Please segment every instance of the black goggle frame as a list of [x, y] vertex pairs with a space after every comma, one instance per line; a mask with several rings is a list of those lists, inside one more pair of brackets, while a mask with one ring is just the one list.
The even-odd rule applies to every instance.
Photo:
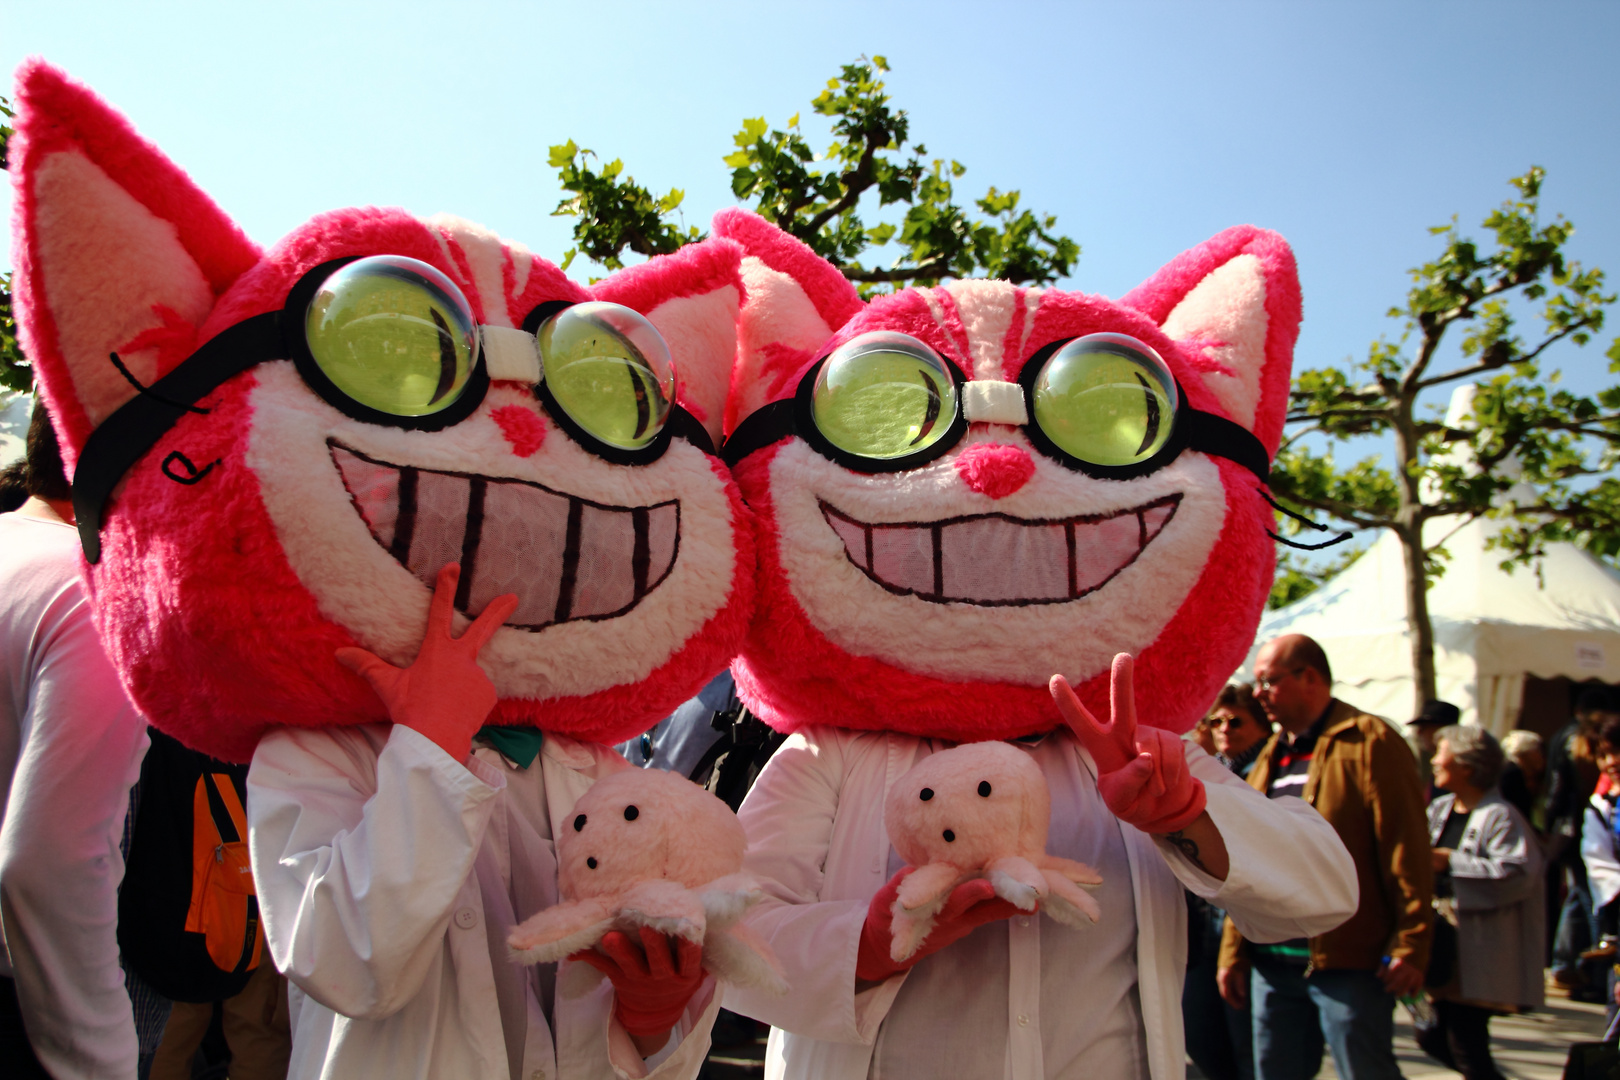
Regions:
[[[1028, 421], [1021, 428], [1039, 452], [1069, 469], [1104, 479], [1132, 479], [1162, 468], [1188, 449], [1226, 458], [1252, 471], [1264, 484], [1269, 480], [1270, 458], [1259, 439], [1240, 425], [1223, 417], [1191, 407], [1177, 382], [1178, 405], [1169, 438], [1157, 452], [1140, 462], [1114, 467], [1085, 461], [1062, 450], [1040, 428], [1034, 417], [1034, 384], [1046, 362], [1058, 349], [1077, 338], [1069, 337], [1046, 344], [1027, 360], [1017, 381], [1023, 390]], [[941, 457], [959, 442], [969, 427], [962, 404], [965, 375], [949, 360], [941, 356], [957, 387], [957, 406], [951, 425], [938, 440], [918, 452], [894, 458], [869, 458], [837, 447], [824, 436], [814, 422], [813, 393], [820, 371], [831, 355], [820, 358], [801, 379], [793, 397], [768, 403], [745, 418], [723, 445], [720, 456], [732, 467], [751, 454], [796, 434], [820, 454], [852, 471], [869, 474], [889, 473], [915, 468]]]
[[[320, 367], [311, 353], [304, 328], [308, 305], [321, 285], [337, 270], [363, 257], [349, 256], [323, 262], [301, 276], [290, 291], [282, 309], [250, 317], [218, 333], [150, 387], [135, 386], [139, 392], [92, 431], [78, 457], [72, 484], [72, 501], [79, 535], [88, 563], [96, 564], [100, 556], [99, 532], [105, 504], [122, 477], [187, 413], [209, 413], [195, 404], [230, 379], [260, 364], [290, 358], [307, 385], [329, 404], [351, 418], [370, 424], [433, 432], [467, 419], [482, 402], [491, 384], [481, 346], [468, 380], [456, 400], [435, 413], [403, 417], [364, 405], [340, 390]], [[714, 445], [702, 423], [673, 401], [664, 427], [646, 447], [629, 450], [600, 441], [572, 420], [548, 392], [543, 375], [534, 392], [548, 416], [585, 450], [614, 464], [645, 465], [659, 459], [677, 435], [713, 456]], [[540, 305], [524, 319], [523, 328], [534, 334], [546, 319], [573, 305], [573, 301], [552, 301]], [[181, 482], [196, 482], [211, 465]], [[125, 371], [114, 353], [113, 364]]]

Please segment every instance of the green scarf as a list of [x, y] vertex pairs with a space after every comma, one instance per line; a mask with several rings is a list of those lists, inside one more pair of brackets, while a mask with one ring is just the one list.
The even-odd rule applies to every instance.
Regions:
[[474, 737], [488, 742], [504, 756], [523, 769], [529, 768], [540, 751], [543, 741], [543, 733], [538, 729], [526, 727], [487, 725], [478, 730]]

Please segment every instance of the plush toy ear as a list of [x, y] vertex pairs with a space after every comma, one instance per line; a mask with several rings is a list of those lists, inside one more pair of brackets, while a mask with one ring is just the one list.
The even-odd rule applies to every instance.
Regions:
[[761, 406], [786, 395], [790, 382], [831, 335], [865, 306], [852, 284], [833, 266], [800, 241], [751, 212], [733, 209], [714, 216], [713, 235], [734, 241], [742, 247], [742, 277], [747, 293], [739, 324], [737, 362], [732, 375], [732, 391], [726, 405], [725, 430], [728, 435], [739, 422]]
[[1287, 402], [1293, 352], [1301, 315], [1299, 283], [1292, 251], [1279, 235], [1250, 225], [1228, 229], [1205, 243], [1180, 255], [1121, 301], [1158, 321], [1167, 335], [1182, 344], [1204, 382], [1231, 419], [1253, 432], [1273, 455], [1279, 444]]
[[180, 170], [94, 94], [37, 58], [24, 63], [17, 75], [15, 133], [7, 153], [16, 193], [13, 285], [22, 347], [33, 363], [52, 413], [69, 471], [90, 432], [137, 391], [108, 358], [115, 351], [134, 379], [149, 386], [193, 351], [195, 331], [222, 292], [261, 257], [259, 250]]
[[614, 274], [591, 288], [594, 299], [622, 304], [645, 314], [669, 344], [679, 380], [678, 402], [704, 425], [718, 448], [729, 381], [736, 350], [737, 317], [745, 293], [739, 273], [741, 250], [731, 241], [711, 238]]

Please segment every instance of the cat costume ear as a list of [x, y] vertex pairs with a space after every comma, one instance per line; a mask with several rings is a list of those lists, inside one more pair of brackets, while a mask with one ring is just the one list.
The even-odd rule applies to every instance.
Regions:
[[747, 297], [738, 332], [737, 362], [731, 378], [731, 392], [726, 406], [725, 429], [728, 436], [738, 423], [765, 404], [783, 396], [823, 343], [866, 306], [851, 283], [830, 263], [813, 252], [808, 246], [752, 213], [735, 208], [715, 215], [712, 235], [735, 241], [743, 250], [741, 272]]
[[[137, 392], [130, 379], [150, 385], [192, 352], [195, 332], [226, 288], [261, 258], [260, 250], [180, 169], [86, 88], [39, 59], [30, 59], [19, 68], [15, 93], [17, 128], [7, 151], [15, 186], [13, 283], [22, 348], [32, 361], [54, 421], [69, 475], [90, 432]], [[130, 374], [126, 377], [109, 358], [114, 351]]]
[[1293, 254], [1280, 235], [1251, 225], [1228, 229], [1176, 258], [1120, 301], [1157, 321], [1168, 336], [1177, 342], [1226, 416], [1257, 435], [1269, 455], [1276, 454], [1287, 406], [1293, 352], [1301, 317], [1300, 287]]

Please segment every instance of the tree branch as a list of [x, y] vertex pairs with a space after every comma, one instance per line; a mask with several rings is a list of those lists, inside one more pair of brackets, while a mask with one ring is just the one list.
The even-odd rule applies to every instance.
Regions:
[[1353, 408], [1335, 408], [1320, 412], [1306, 413], [1290, 413], [1285, 418], [1285, 423], [1292, 423], [1307, 420], [1317, 420], [1333, 418], [1388, 418], [1388, 411], [1383, 409]]
[[872, 184], [871, 169], [876, 152], [881, 148], [876, 141], [877, 131], [868, 131], [862, 155], [855, 167], [844, 174], [841, 179], [846, 188], [845, 194], [810, 220], [806, 227], [812, 235], [819, 232], [826, 223], [855, 205], [861, 196]]
[[1471, 367], [1460, 369], [1419, 381], [1416, 388], [1420, 391], [1449, 382], [1470, 377], [1514, 364], [1533, 361], [1551, 345], [1590, 325], [1590, 320], [1583, 319], [1544, 340], [1528, 353], [1515, 357], [1505, 352], [1502, 360], [1484, 361]]
[[942, 259], [936, 261], [908, 268], [901, 267], [884, 270], [880, 269], [867, 270], [863, 269], [846, 268], [841, 271], [847, 279], [852, 281], [873, 283], [944, 277], [950, 270], [950, 264]]

